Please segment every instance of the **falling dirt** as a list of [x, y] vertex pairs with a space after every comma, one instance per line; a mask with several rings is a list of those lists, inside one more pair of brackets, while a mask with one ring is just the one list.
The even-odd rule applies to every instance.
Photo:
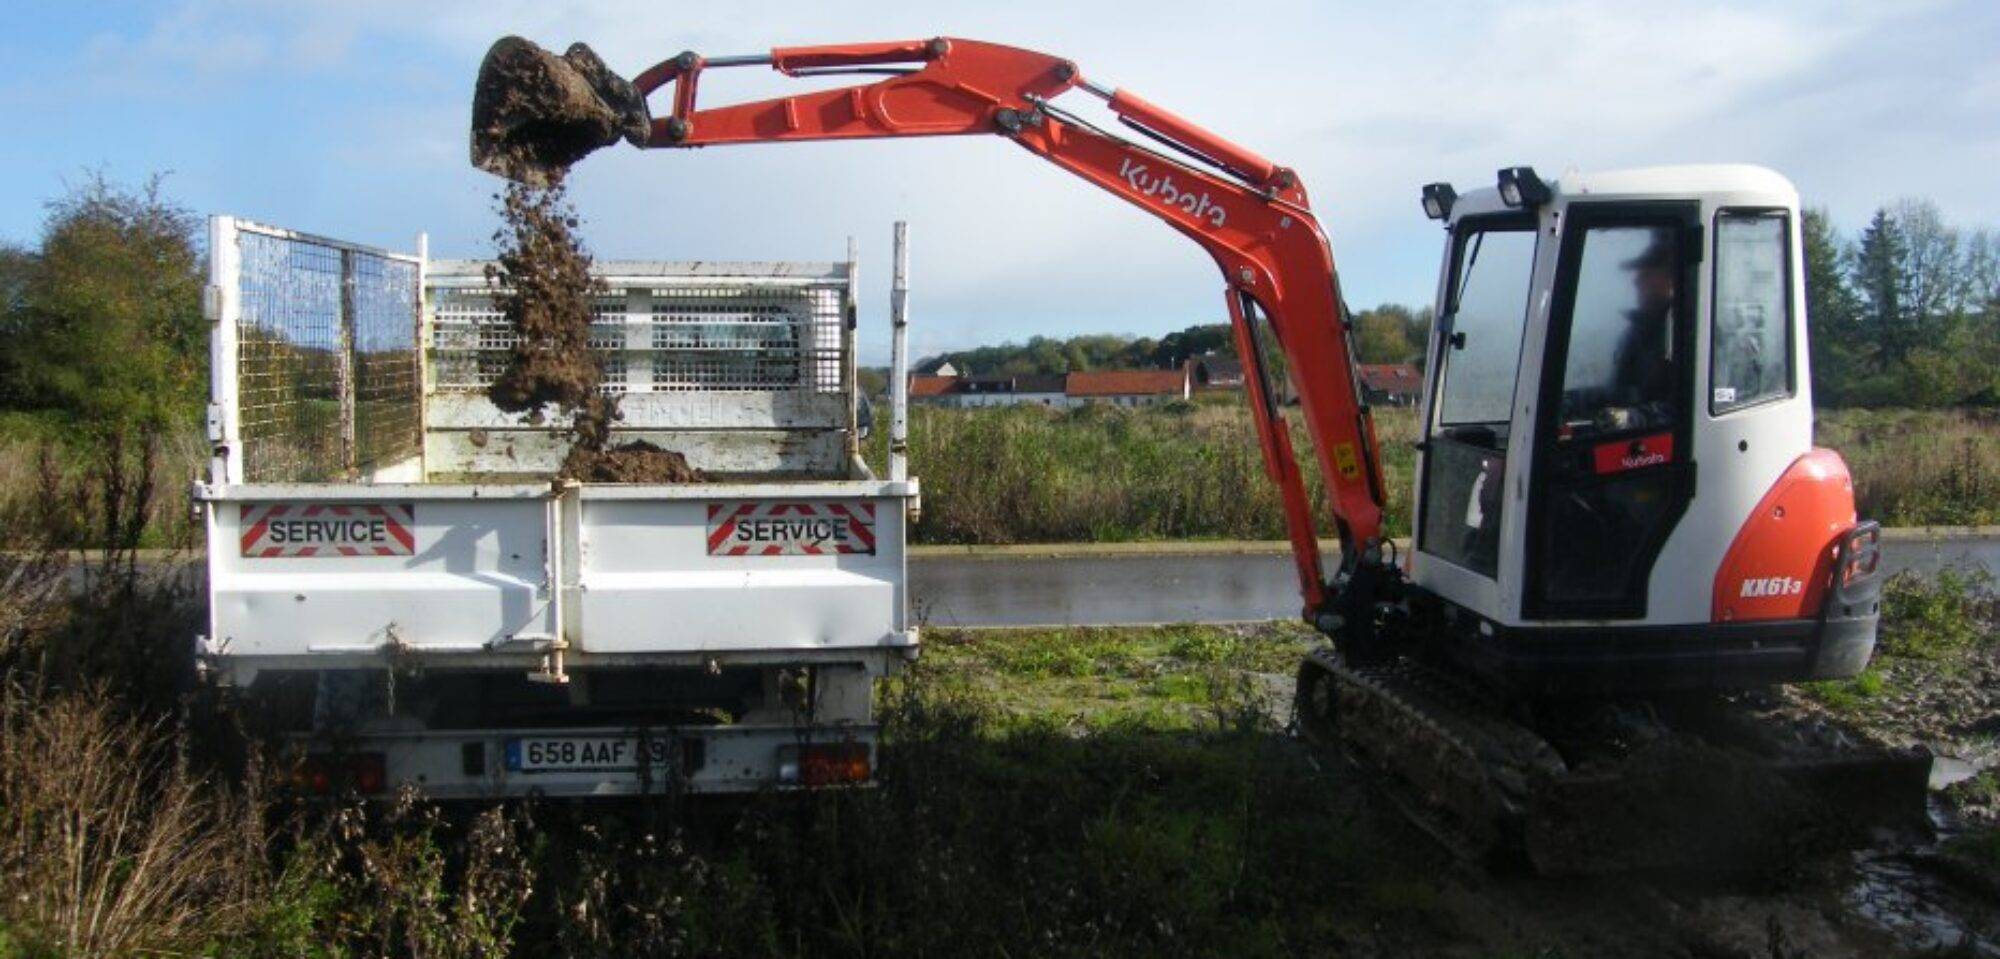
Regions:
[[562, 57], [519, 37], [508, 36], [493, 44], [481, 65], [473, 100], [471, 159], [474, 166], [533, 187], [558, 187], [566, 170], [585, 155], [622, 138], [642, 144], [651, 128], [644, 103], [630, 83], [611, 71], [587, 45], [574, 43]]
[[543, 187], [511, 182], [498, 199], [504, 225], [494, 235], [499, 254], [488, 270], [488, 281], [497, 287], [496, 307], [518, 334], [506, 366], [487, 389], [490, 400], [502, 411], [527, 414], [535, 422], [549, 406], [568, 418], [572, 447], [561, 468], [560, 476], [586, 482], [665, 483], [699, 482], [704, 477], [681, 454], [639, 441], [611, 446], [613, 424], [620, 416], [616, 400], [602, 392], [602, 357], [590, 346], [591, 302], [604, 288], [591, 273], [592, 260], [577, 234], [578, 218], [566, 199], [562, 175], [557, 172]]

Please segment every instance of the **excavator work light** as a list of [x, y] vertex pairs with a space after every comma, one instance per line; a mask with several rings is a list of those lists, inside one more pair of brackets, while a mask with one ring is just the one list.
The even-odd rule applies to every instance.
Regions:
[[1456, 199], [1455, 189], [1448, 183], [1438, 182], [1422, 186], [1422, 205], [1427, 217], [1434, 220], [1442, 220], [1448, 217]]
[[1515, 208], [1533, 208], [1551, 199], [1552, 192], [1531, 167], [1521, 166], [1498, 170], [1498, 188], [1503, 204]]

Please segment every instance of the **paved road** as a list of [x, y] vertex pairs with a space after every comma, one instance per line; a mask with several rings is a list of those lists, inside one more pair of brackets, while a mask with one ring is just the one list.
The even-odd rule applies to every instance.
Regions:
[[[1079, 547], [1007, 548], [978, 551], [916, 550], [909, 560], [912, 609], [923, 623], [942, 626], [1020, 626], [1105, 625], [1177, 622], [1230, 622], [1295, 618], [1300, 608], [1290, 556], [1277, 544], [1250, 543], [1219, 552], [1203, 544], [1168, 544], [1163, 550]], [[1918, 539], [1901, 530], [1884, 542], [1884, 564], [1891, 573], [1906, 569], [1932, 570], [1945, 565], [1981, 564], [2000, 575], [2000, 536], [1985, 528], [1980, 534]], [[184, 577], [199, 587], [200, 564], [148, 554], [141, 560], [153, 573]]]
[[[1099, 625], [1172, 622], [1217, 622], [1293, 618], [1300, 611], [1295, 574], [1288, 553], [1262, 552], [1245, 554], [1138, 555], [919, 555], [910, 560], [913, 611], [929, 625], [953, 626]], [[2000, 538], [1963, 537], [1940, 539], [1893, 538], [1884, 543], [1884, 563], [1891, 573], [1905, 569], [1934, 569], [1947, 564], [1980, 563], [2000, 574]]]

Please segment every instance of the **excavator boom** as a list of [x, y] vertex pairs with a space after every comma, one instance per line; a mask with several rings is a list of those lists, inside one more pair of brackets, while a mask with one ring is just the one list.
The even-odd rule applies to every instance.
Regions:
[[[776, 48], [765, 55], [711, 58], [686, 52], [640, 73], [625, 89], [582, 44], [532, 75], [563, 79], [563, 64], [581, 65], [582, 80], [539, 96], [521, 91], [521, 70], [494, 61], [512, 38], [497, 45], [482, 70], [474, 121], [474, 163], [516, 179], [545, 180], [549, 172], [535, 163], [551, 152], [522, 142], [606, 145], [620, 137], [647, 148], [690, 148], [754, 143], [985, 134], [999, 136], [1142, 209], [1202, 245], [1219, 267], [1267, 472], [1280, 491], [1307, 619], [1332, 627], [1373, 602], [1364, 589], [1349, 597], [1345, 586], [1364, 562], [1377, 564], [1385, 498], [1373, 422], [1358, 389], [1348, 326], [1330, 248], [1296, 173], [1126, 91], [1092, 83], [1072, 61], [1027, 50], [963, 39]], [[1262, 315], [1282, 355], [1321, 469], [1342, 553], [1341, 577], [1329, 583], [1322, 564], [1308, 493], [1255, 320]], [[764, 65], [793, 77], [850, 74], [882, 77], [859, 85], [720, 107], [698, 106], [699, 83], [708, 69]], [[1075, 89], [1098, 98], [1124, 123], [1166, 149], [1155, 149], [1113, 134], [1056, 105], [1053, 99]], [[672, 86], [672, 113], [651, 118], [645, 98]], [[551, 132], [550, 114], [572, 117], [573, 129]]]

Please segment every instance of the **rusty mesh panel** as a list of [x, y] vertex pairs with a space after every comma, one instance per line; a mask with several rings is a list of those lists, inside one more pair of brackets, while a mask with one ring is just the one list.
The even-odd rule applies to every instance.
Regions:
[[363, 469], [417, 453], [420, 444], [417, 336], [419, 279], [416, 264], [322, 242], [246, 229], [239, 234], [241, 311], [238, 326], [238, 418], [247, 482], [310, 482], [343, 479]]
[[241, 310], [238, 328], [238, 404], [245, 479], [252, 482], [316, 481], [336, 478], [343, 473], [341, 433], [341, 346], [342, 255], [334, 247], [247, 231], [238, 235], [241, 261]]
[[364, 468], [392, 463], [419, 453], [421, 388], [417, 345], [419, 272], [416, 263], [350, 250], [347, 255], [352, 285], [351, 310], [354, 383], [354, 434], [356, 464]]

